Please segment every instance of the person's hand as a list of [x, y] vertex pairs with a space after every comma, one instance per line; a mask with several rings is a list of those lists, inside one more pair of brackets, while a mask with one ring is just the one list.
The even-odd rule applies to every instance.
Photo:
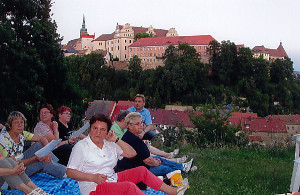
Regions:
[[50, 124], [50, 128], [51, 128], [53, 132], [56, 131], [58, 131], [58, 123], [56, 121], [52, 121]]
[[69, 144], [75, 143], [78, 139], [77, 137], [73, 137], [75, 138], [70, 138], [68, 141]]
[[115, 142], [118, 137], [115, 135], [113, 130], [110, 130], [108, 133], [108, 134], [105, 139], [109, 142]]
[[94, 174], [93, 177], [93, 182], [98, 183], [96, 184], [101, 184], [106, 181], [107, 178], [108, 177], [102, 174]]
[[13, 170], [13, 174], [16, 175], [20, 175], [24, 173], [26, 168], [23, 163], [19, 163], [19, 164], [15, 166], [12, 170]]
[[51, 162], [52, 160], [51, 153], [48, 153], [50, 154], [40, 157], [37, 156], [38, 161], [41, 162], [43, 161], [47, 164]]
[[161, 160], [156, 158], [154, 158], [155, 162], [156, 162], [156, 166], [160, 166], [161, 164]]

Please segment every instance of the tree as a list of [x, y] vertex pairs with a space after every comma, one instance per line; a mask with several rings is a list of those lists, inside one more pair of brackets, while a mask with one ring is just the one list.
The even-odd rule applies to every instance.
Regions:
[[37, 108], [41, 102], [48, 102], [54, 104], [54, 106], [63, 104], [70, 96], [74, 94], [66, 84], [66, 68], [63, 63], [63, 53], [60, 47], [60, 40], [59, 36], [56, 32], [56, 24], [52, 21], [50, 16], [51, 0], [40, 1], [34, 0], [14, 1], [4, 0], [0, 3], [1, 16], [0, 14], [0, 51], [1, 55], [0, 60], [1, 63], [0, 72], [1, 81], [0, 86], [5, 93], [0, 93], [0, 106], [2, 110], [0, 117], [3, 121], [11, 110], [21, 110], [29, 120], [29, 126], [31, 126], [37, 115]]
[[137, 33], [134, 38], [134, 41], [136, 41], [141, 38], [153, 37], [154, 36], [151, 32], [150, 34], [146, 33]]
[[140, 75], [142, 71], [142, 68], [140, 64], [141, 64], [141, 59], [136, 55], [134, 56], [132, 56], [134, 57], [130, 59], [128, 67], [129, 72], [130, 76], [130, 78], [136, 81], [138, 80]]

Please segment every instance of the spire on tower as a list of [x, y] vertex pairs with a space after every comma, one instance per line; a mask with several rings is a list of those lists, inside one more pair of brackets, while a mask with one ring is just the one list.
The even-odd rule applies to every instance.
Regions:
[[88, 33], [87, 34], [87, 29], [85, 25], [85, 17], [83, 13], [83, 19], [82, 28], [80, 30], [80, 37], [83, 35], [87, 35]]

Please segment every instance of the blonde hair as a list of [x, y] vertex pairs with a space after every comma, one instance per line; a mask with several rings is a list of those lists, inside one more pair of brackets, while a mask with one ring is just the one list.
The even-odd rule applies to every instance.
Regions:
[[10, 129], [12, 124], [12, 122], [15, 118], [19, 117], [22, 118], [23, 122], [24, 120], [24, 127], [26, 126], [26, 122], [27, 120], [23, 114], [21, 112], [17, 111], [12, 111], [9, 115], [8, 117], [5, 126], [6, 124], [7, 129]]
[[134, 122], [133, 121], [133, 119], [137, 119], [135, 118], [141, 119], [142, 117], [143, 116], [139, 113], [135, 112], [132, 112], [128, 114], [125, 118], [126, 125], [127, 124]]

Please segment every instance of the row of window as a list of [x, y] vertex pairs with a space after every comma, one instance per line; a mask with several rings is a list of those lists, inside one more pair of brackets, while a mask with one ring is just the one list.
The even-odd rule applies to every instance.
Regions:
[[[136, 55], [139, 57], [144, 57], [149, 56], [147, 57], [152, 57], [152, 53], [148, 53], [146, 56], [146, 53], [142, 53], [138, 54], [130, 54], [130, 57], [132, 57]], [[153, 56], [156, 57], [157, 56], [158, 57], [163, 56], [163, 53], [159, 54], [161, 53], [158, 54], [154, 53]]]

